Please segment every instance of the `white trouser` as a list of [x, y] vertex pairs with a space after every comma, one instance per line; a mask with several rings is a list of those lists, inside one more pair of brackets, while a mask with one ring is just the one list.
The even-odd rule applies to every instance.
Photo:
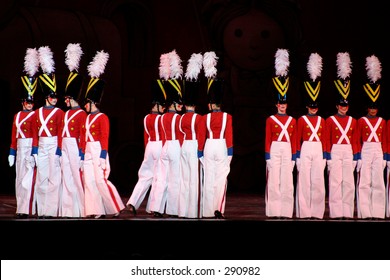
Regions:
[[160, 158], [159, 169], [156, 183], [150, 203], [150, 211], [162, 213], [166, 212], [169, 215], [178, 215], [178, 208], [180, 184], [180, 157], [181, 149], [179, 140], [167, 140], [162, 149]]
[[39, 216], [50, 216], [54, 217], [58, 215], [59, 198], [59, 194], [61, 187], [61, 169], [59, 156], [55, 154], [58, 146], [57, 140], [57, 136], [52, 137], [39, 137], [37, 172], [35, 188], [36, 192], [37, 210]]
[[203, 198], [203, 217], [214, 217], [216, 209], [217, 210], [224, 214], [226, 201], [227, 177], [230, 171], [230, 162], [227, 155], [226, 139], [207, 139], [205, 143], [204, 154], [204, 175]]
[[35, 168], [31, 166], [31, 160], [35, 160], [31, 158], [32, 142], [32, 138], [17, 138], [17, 150], [15, 166], [16, 177], [15, 180], [16, 210], [16, 214], [25, 214], [34, 215], [36, 212], [36, 205], [34, 188], [35, 172]]
[[109, 154], [107, 154], [105, 165], [105, 170], [102, 169], [100, 165], [100, 160], [101, 146], [99, 141], [87, 142], [86, 145], [84, 161], [84, 173], [83, 173], [85, 192], [85, 213], [87, 216], [92, 215], [97, 215], [114, 214], [118, 213], [125, 208], [120, 196], [116, 188], [108, 179], [110, 172]]
[[377, 142], [364, 142], [362, 147], [361, 156], [361, 168], [359, 176], [356, 200], [357, 200], [357, 210], [358, 218], [368, 218], [372, 217], [377, 218], [384, 218], [385, 216], [386, 195], [384, 179], [384, 166], [383, 153], [381, 143]]
[[62, 179], [62, 192], [60, 193], [60, 197], [59, 216], [66, 217], [85, 217], [84, 200], [84, 189], [82, 181], [82, 175], [80, 169], [80, 162], [79, 149], [76, 138], [68, 137], [64, 137], [62, 141], [62, 155], [61, 159]]
[[199, 161], [197, 154], [198, 148], [198, 140], [184, 140], [181, 150], [181, 181], [179, 199], [179, 217], [196, 218], [200, 218], [201, 216], [199, 212], [201, 203], [201, 181], [199, 177], [201, 173]]
[[[148, 191], [152, 185], [157, 171], [157, 163], [160, 157], [161, 152], [162, 148], [162, 141], [149, 141], [146, 146], [145, 149], [143, 162], [142, 162], [138, 172], [138, 180], [126, 205], [132, 204], [137, 210], [139, 208], [145, 197]], [[150, 192], [149, 197], [152, 196]]]
[[327, 161], [323, 157], [322, 142], [304, 141], [301, 146], [300, 159], [300, 165], [297, 176], [296, 197], [296, 216], [299, 218], [308, 218], [313, 217], [321, 219], [323, 218], [325, 210], [325, 190], [324, 169]]
[[287, 142], [283, 142], [273, 141], [270, 150], [270, 161], [267, 167], [267, 182], [265, 195], [266, 209], [266, 216], [271, 217], [285, 217], [292, 218], [294, 207], [294, 192], [293, 177], [292, 173], [293, 169], [292, 159], [291, 144]]
[[330, 167], [328, 164], [329, 180], [329, 212], [330, 218], [339, 218], [344, 217], [349, 218], [353, 218], [354, 214], [355, 182], [354, 184], [353, 154], [352, 148], [350, 144], [333, 144], [331, 151], [331, 162]]

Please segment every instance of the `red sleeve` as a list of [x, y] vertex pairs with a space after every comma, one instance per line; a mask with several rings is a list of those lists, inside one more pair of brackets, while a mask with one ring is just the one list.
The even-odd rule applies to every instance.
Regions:
[[11, 143], [10, 148], [14, 149], [16, 152], [17, 147], [16, 130], [16, 123], [15, 125], [16, 115], [18, 114], [15, 114], [13, 119], [12, 128], [11, 139]]
[[228, 149], [233, 147], [233, 133], [232, 116], [229, 114], [227, 114], [227, 120], [225, 134], [226, 144]]
[[268, 117], [266, 121], [265, 141], [265, 153], [269, 155], [270, 153], [270, 149], [272, 141], [272, 129], [271, 131], [272, 123], [273, 122], [271, 118], [272, 117]]
[[[296, 155], [297, 150], [296, 146], [297, 147], [296, 143], [297, 141], [297, 125], [296, 120], [294, 117], [291, 121], [292, 131], [291, 139], [290, 140], [292, 152], [292, 155]], [[294, 158], [295, 160], [295, 157]]]
[[196, 120], [197, 124], [196, 126], [197, 132], [196, 130], [197, 135], [198, 145], [198, 149], [199, 151], [203, 151], [205, 143], [206, 137], [206, 132], [205, 117], [200, 115], [198, 115]]
[[101, 135], [100, 139], [101, 149], [104, 150], [108, 151], [109, 139], [109, 131], [110, 127], [109, 120], [107, 115], [103, 113], [99, 118], [100, 120], [100, 125]]
[[303, 117], [300, 117], [297, 122], [296, 137], [296, 150], [300, 152], [302, 143], [302, 133], [304, 122]]

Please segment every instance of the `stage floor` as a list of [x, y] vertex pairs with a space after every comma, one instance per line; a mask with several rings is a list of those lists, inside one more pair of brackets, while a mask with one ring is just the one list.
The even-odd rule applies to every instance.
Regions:
[[[38, 219], [34, 218], [24, 219], [15, 219], [16, 203], [13, 196], [0, 196], [0, 219], [3, 244], [0, 255], [4, 259], [149, 259], [269, 259], [273, 260], [288, 259], [330, 259], [356, 259], [388, 259], [380, 253], [390, 250], [390, 242], [387, 242], [386, 233], [390, 232], [390, 220], [333, 220], [329, 219], [327, 209], [323, 220], [303, 219], [270, 219], [265, 216], [265, 208], [264, 195], [253, 193], [229, 193], [227, 197], [225, 215], [227, 219], [189, 219], [165, 217], [156, 218], [145, 212], [146, 201], [142, 204], [135, 217], [127, 208], [118, 218], [107, 217], [103, 219]], [[123, 202], [127, 203], [128, 197], [123, 197]]]

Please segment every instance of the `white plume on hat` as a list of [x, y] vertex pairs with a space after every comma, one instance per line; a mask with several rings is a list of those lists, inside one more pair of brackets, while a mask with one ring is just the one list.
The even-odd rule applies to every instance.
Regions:
[[288, 75], [288, 69], [290, 65], [289, 57], [289, 53], [288, 50], [284, 49], [278, 49], [275, 55], [275, 64], [276, 76], [282, 76], [284, 77]]
[[218, 58], [215, 53], [216, 52], [210, 51], [211, 52], [206, 52], [203, 56], [203, 66], [206, 78], [212, 79], [215, 78], [217, 74], [217, 70], [216, 66], [217, 64]]
[[188, 61], [188, 62], [185, 75], [186, 80], [191, 81], [197, 81], [198, 79], [198, 75], [200, 74], [202, 67], [203, 59], [203, 55], [200, 53], [193, 53]]
[[183, 73], [183, 69], [181, 65], [182, 60], [181, 59], [177, 53], [175, 49], [168, 54], [169, 55], [170, 69], [170, 78], [173, 79], [179, 79], [182, 77]]
[[168, 53], [163, 53], [165, 54], [161, 54], [160, 59], [159, 71], [159, 75], [160, 79], [167, 80], [169, 79], [170, 75], [170, 64], [169, 57]]
[[24, 61], [24, 72], [30, 77], [34, 77], [35, 75], [39, 70], [39, 56], [38, 52], [36, 48], [28, 48], [26, 51], [26, 53]]
[[38, 49], [39, 57], [39, 62], [43, 72], [46, 74], [52, 74], [55, 70], [54, 64], [53, 54], [51, 50], [48, 46], [43, 46]]
[[377, 82], [380, 78], [381, 80], [381, 72], [382, 68], [381, 67], [381, 63], [378, 58], [374, 55], [373, 55], [366, 58], [366, 65], [367, 75], [370, 81], [373, 83]]
[[105, 69], [107, 63], [109, 58], [109, 54], [106, 52], [104, 52], [103, 50], [97, 52], [93, 59], [88, 66], [87, 69], [90, 77], [94, 78], [98, 78], [104, 73]]
[[341, 52], [337, 54], [337, 61], [336, 59], [337, 67], [337, 76], [342, 79], [347, 79], [350, 75], [352, 71], [352, 65], [349, 53], [348, 52], [344, 52], [344, 53]]
[[67, 65], [70, 72], [74, 71], [78, 71], [80, 59], [83, 54], [83, 52], [79, 43], [73, 44], [74, 43], [69, 43], [65, 51], [65, 57], [66, 55], [65, 64]]
[[309, 58], [309, 60], [307, 64], [307, 70], [309, 74], [310, 78], [313, 82], [319, 77], [321, 77], [322, 67], [323, 66], [322, 61], [322, 57], [317, 53], [312, 53]]

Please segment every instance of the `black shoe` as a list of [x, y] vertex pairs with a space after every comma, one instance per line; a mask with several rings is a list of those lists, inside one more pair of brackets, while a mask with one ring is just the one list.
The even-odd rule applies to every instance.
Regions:
[[154, 212], [154, 215], [153, 213], [154, 217], [160, 218], [164, 217], [162, 216], [164, 215], [158, 212]]
[[131, 212], [132, 212], [135, 217], [137, 214], [136, 208], [131, 204], [126, 205], [129, 207], [130, 211]]
[[29, 218], [29, 215], [27, 214], [17, 213], [16, 216], [17, 219], [25, 219]]
[[219, 211], [217, 210], [214, 212], [215, 218], [220, 219], [224, 219], [225, 218], [224, 215]]

